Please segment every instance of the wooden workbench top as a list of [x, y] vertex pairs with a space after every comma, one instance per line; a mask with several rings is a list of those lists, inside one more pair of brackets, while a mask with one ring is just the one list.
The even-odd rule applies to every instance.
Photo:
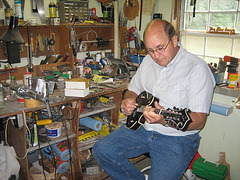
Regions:
[[[54, 95], [49, 96], [50, 103], [50, 106], [54, 106], [62, 104], [69, 103], [76, 101], [85, 99], [93, 97], [98, 96], [109, 94], [117, 92], [122, 91], [127, 88], [126, 84], [122, 84], [124, 85], [117, 86], [114, 88], [108, 88], [100, 90], [94, 92], [90, 92], [88, 96], [84, 97], [65, 97], [64, 94], [64, 90], [56, 90], [54, 91]], [[24, 103], [21, 103], [17, 101], [9, 102], [11, 101], [5, 101], [5, 106], [4, 108], [0, 110], [0, 118], [10, 116], [12, 116], [23, 113], [24, 112], [22, 111], [27, 112], [33, 111], [45, 108], [45, 104], [43, 103], [40, 104], [40, 106], [32, 108], [28, 108], [24, 107]]]

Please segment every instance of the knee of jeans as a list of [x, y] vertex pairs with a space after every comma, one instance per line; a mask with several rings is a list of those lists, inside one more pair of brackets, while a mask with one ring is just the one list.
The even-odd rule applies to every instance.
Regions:
[[98, 157], [100, 158], [106, 154], [106, 147], [101, 141], [97, 141], [99, 142], [96, 142], [92, 148], [92, 154], [95, 158]]
[[95, 158], [96, 157], [99, 151], [98, 150], [98, 144], [97, 146], [98, 143], [99, 142], [95, 143], [93, 147], [92, 148], [92, 154]]

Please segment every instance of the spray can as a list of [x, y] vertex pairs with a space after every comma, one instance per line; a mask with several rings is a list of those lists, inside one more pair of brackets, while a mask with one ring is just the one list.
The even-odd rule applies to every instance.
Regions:
[[49, 6], [49, 14], [51, 18], [56, 18], [56, 4], [52, 1], [54, 0], [51, 0]]
[[68, 146], [63, 142], [62, 142], [55, 144], [51, 145], [52, 148], [56, 154], [57, 155], [64, 161], [65, 161], [69, 160], [73, 153], [72, 154], [72, 150], [70, 150]]
[[92, 10], [93, 16], [96, 16], [96, 8], [92, 8]]
[[57, 169], [60, 174], [63, 173], [64, 173], [68, 170], [70, 166], [68, 162], [64, 161], [58, 156], [54, 154], [50, 147], [51, 146], [46, 146], [48, 147], [45, 147], [41, 150], [44, 155], [46, 156], [53, 166]]
[[16, 0], [14, 1], [15, 3], [15, 11], [16, 17], [17, 15], [19, 19], [22, 20], [23, 20], [23, 12], [22, 1], [20, 0]]

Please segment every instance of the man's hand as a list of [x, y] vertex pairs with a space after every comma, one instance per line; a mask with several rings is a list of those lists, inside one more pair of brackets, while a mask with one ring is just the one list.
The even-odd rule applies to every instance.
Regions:
[[144, 115], [145, 120], [146, 118], [146, 122], [151, 123], [159, 123], [163, 125], [164, 125], [168, 122], [165, 121], [163, 116], [161, 115], [156, 114], [154, 111], [156, 109], [163, 109], [165, 108], [161, 106], [157, 103], [159, 102], [154, 102], [154, 106], [157, 108], [153, 108], [152, 106], [146, 106], [143, 113]]
[[136, 100], [132, 98], [126, 98], [128, 99], [124, 99], [121, 105], [121, 110], [123, 114], [129, 116], [127, 115], [131, 115], [133, 111], [138, 105], [136, 102]]

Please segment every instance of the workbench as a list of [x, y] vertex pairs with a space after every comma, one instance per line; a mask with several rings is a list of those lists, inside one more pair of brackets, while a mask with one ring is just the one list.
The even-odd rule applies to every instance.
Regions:
[[[64, 174], [67, 177], [73, 177], [73, 179], [83, 179], [83, 174], [82, 172], [79, 153], [78, 133], [79, 125], [79, 121], [81, 106], [81, 101], [86, 99], [103, 95], [110, 97], [112, 97], [114, 105], [116, 106], [112, 106], [111, 112], [112, 120], [112, 124], [118, 125], [118, 119], [120, 106], [122, 98], [122, 92], [127, 88], [126, 84], [111, 88], [103, 89], [96, 92], [90, 92], [89, 96], [78, 98], [80, 97], [64, 97], [63, 90], [56, 90], [53, 96], [50, 97], [50, 107], [52, 108], [59, 105], [71, 104], [72, 105], [67, 107], [71, 113], [68, 113], [66, 119], [72, 119], [70, 122], [71, 127], [68, 134], [68, 138], [63, 132], [59, 138], [55, 138], [49, 143], [54, 144], [58, 142], [70, 139], [73, 153], [70, 169]], [[7, 141], [9, 145], [14, 147], [15, 150], [18, 157], [24, 157], [27, 152], [31, 152], [35, 150], [50, 145], [47, 143], [43, 143], [38, 146], [27, 148], [27, 144], [26, 137], [27, 130], [25, 125], [23, 122], [23, 126], [19, 128], [14, 125], [14, 123], [6, 123], [7, 118], [21, 114], [25, 117], [26, 113], [46, 108], [44, 104], [34, 108], [25, 108], [23, 103], [21, 103], [14, 101], [16, 102], [5, 102], [5, 108], [0, 110], [0, 116], [5, 125], [5, 129], [7, 133]], [[22, 159], [18, 159], [21, 167], [19, 174], [21, 178], [26, 180], [31, 179], [29, 170], [28, 155]], [[57, 174], [57, 178], [60, 178], [62, 174]], [[103, 108], [102, 111], [109, 110]], [[92, 113], [97, 113], [96, 111]], [[84, 178], [85, 179], [89, 178]]]

